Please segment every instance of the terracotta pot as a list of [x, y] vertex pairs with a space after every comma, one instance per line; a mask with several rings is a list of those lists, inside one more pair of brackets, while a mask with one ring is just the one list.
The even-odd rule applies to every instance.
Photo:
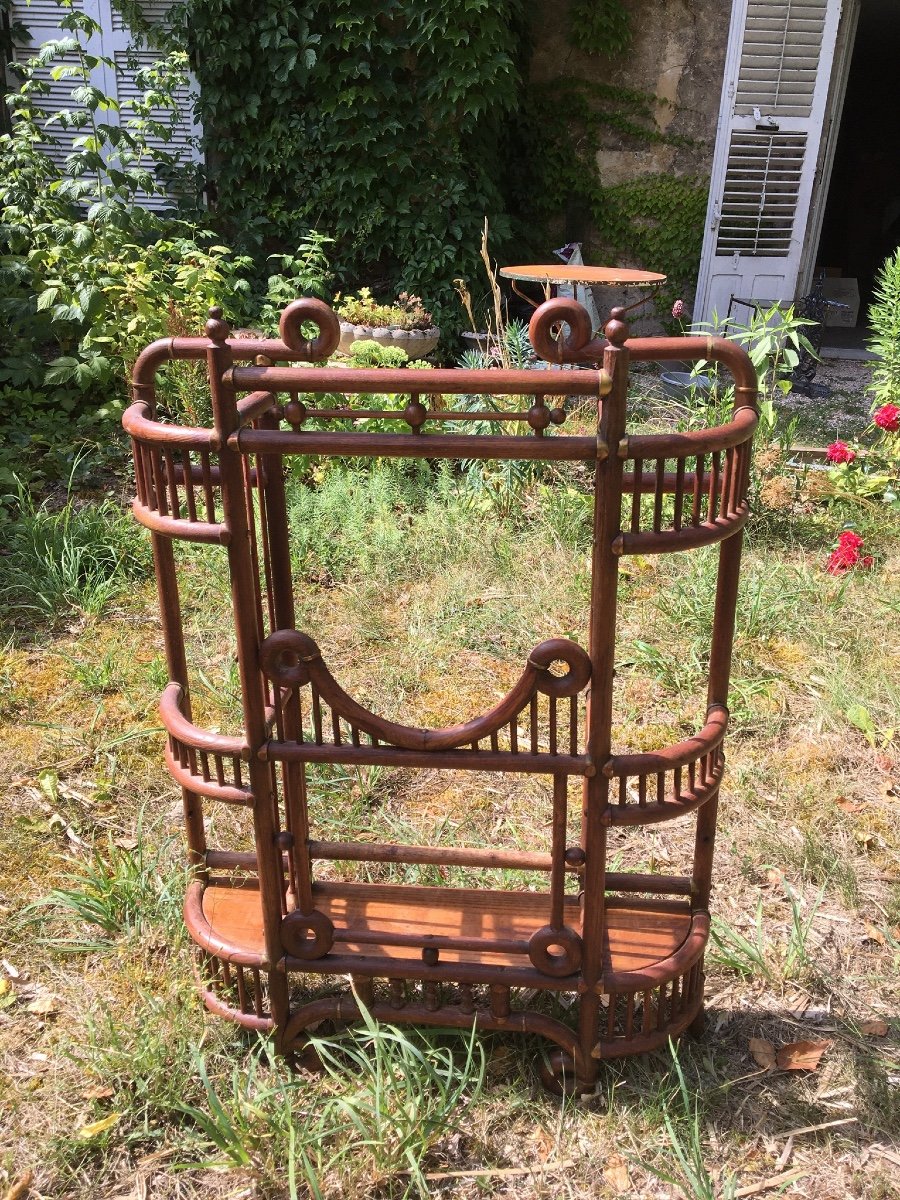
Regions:
[[354, 342], [362, 340], [372, 340], [383, 346], [397, 347], [405, 351], [410, 360], [422, 358], [434, 350], [438, 344], [440, 337], [440, 331], [437, 327], [426, 330], [406, 330], [395, 327], [379, 327], [355, 326], [341, 321], [340, 327], [341, 331], [339, 349], [347, 353]]

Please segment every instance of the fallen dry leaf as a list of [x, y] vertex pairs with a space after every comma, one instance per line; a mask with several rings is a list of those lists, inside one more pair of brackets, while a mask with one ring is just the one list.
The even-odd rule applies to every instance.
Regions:
[[776, 1064], [780, 1070], [816, 1070], [823, 1055], [830, 1045], [830, 1041], [824, 1040], [819, 1041], [805, 1040], [782, 1045], [777, 1052]]
[[29, 1168], [12, 1184], [5, 1194], [4, 1200], [23, 1200], [31, 1189], [31, 1185], [33, 1181], [33, 1171]]
[[865, 808], [865, 804], [861, 802], [856, 802], [844, 797], [838, 797], [835, 802], [837, 806], [845, 813], [856, 813]]
[[757, 1065], [767, 1070], [773, 1070], [776, 1065], [776, 1052], [773, 1043], [767, 1039], [751, 1038], [749, 1044], [750, 1053]]
[[122, 1113], [115, 1112], [110, 1114], [106, 1117], [90, 1123], [80, 1128], [77, 1133], [77, 1137], [81, 1140], [90, 1140], [105, 1132], [111, 1128], [121, 1119]]
[[58, 1004], [55, 998], [51, 995], [42, 995], [33, 1000], [25, 1006], [28, 1012], [38, 1015], [52, 1015], [58, 1011]]
[[886, 938], [884, 933], [870, 922], [865, 922], [865, 940], [873, 941], [882, 946], [886, 946]]
[[871, 1019], [860, 1023], [859, 1027], [860, 1031], [863, 1035], [881, 1037], [886, 1036], [889, 1030], [888, 1022], [878, 1019]]
[[613, 1155], [607, 1161], [603, 1169], [604, 1178], [617, 1194], [624, 1194], [631, 1190], [631, 1183], [626, 1161], [620, 1155]]
[[92, 1100], [108, 1098], [114, 1096], [114, 1089], [107, 1086], [99, 1085], [95, 1085], [84, 1090], [81, 1094], [83, 1099]]

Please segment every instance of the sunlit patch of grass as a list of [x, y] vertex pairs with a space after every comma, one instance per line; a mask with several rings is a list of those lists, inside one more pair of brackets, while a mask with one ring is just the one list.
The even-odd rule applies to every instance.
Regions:
[[427, 1157], [440, 1140], [459, 1128], [468, 1108], [476, 1102], [484, 1084], [485, 1060], [482, 1044], [473, 1035], [455, 1035], [443, 1041], [377, 1022], [363, 1008], [362, 1027], [333, 1038], [313, 1036], [310, 1045], [326, 1073], [324, 1083], [291, 1073], [263, 1044], [224, 1080], [212, 1079], [202, 1056], [195, 1056], [195, 1073], [203, 1086], [203, 1102], [176, 1106], [194, 1124], [196, 1152], [207, 1165], [250, 1172], [267, 1187], [286, 1186], [289, 1198], [361, 1195], [360, 1182], [375, 1191], [392, 1185], [397, 1196], [431, 1196], [423, 1171]]
[[54, 932], [46, 943], [63, 952], [84, 952], [102, 949], [113, 938], [124, 933], [142, 935], [157, 927], [171, 938], [180, 930], [180, 914], [186, 874], [175, 869], [171, 849], [172, 836], [161, 838], [146, 827], [139, 813], [133, 838], [118, 841], [108, 836], [105, 847], [94, 847], [84, 861], [68, 860], [67, 886], [55, 888], [23, 910], [22, 919], [35, 926], [45, 924], [48, 916], [59, 916], [69, 925], [73, 917], [86, 930], [74, 938]]

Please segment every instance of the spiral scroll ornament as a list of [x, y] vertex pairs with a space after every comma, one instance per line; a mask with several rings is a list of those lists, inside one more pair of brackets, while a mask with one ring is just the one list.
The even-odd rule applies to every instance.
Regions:
[[[602, 359], [605, 342], [592, 337], [591, 320], [585, 308], [574, 299], [559, 297], [545, 302], [534, 312], [529, 325], [529, 335], [536, 353], [548, 362], [571, 362], [594, 361]], [[564, 324], [570, 328], [568, 333], [563, 339], [560, 328]]]

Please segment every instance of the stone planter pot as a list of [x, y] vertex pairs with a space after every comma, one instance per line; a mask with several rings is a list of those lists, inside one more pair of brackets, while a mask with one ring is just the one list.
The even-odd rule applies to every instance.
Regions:
[[341, 351], [347, 353], [354, 342], [362, 340], [372, 340], [383, 346], [397, 347], [405, 351], [410, 360], [423, 358], [437, 347], [440, 337], [440, 331], [437, 327], [426, 330], [406, 330], [395, 327], [378, 327], [356, 326], [341, 321], [340, 325], [341, 333], [339, 347]]

